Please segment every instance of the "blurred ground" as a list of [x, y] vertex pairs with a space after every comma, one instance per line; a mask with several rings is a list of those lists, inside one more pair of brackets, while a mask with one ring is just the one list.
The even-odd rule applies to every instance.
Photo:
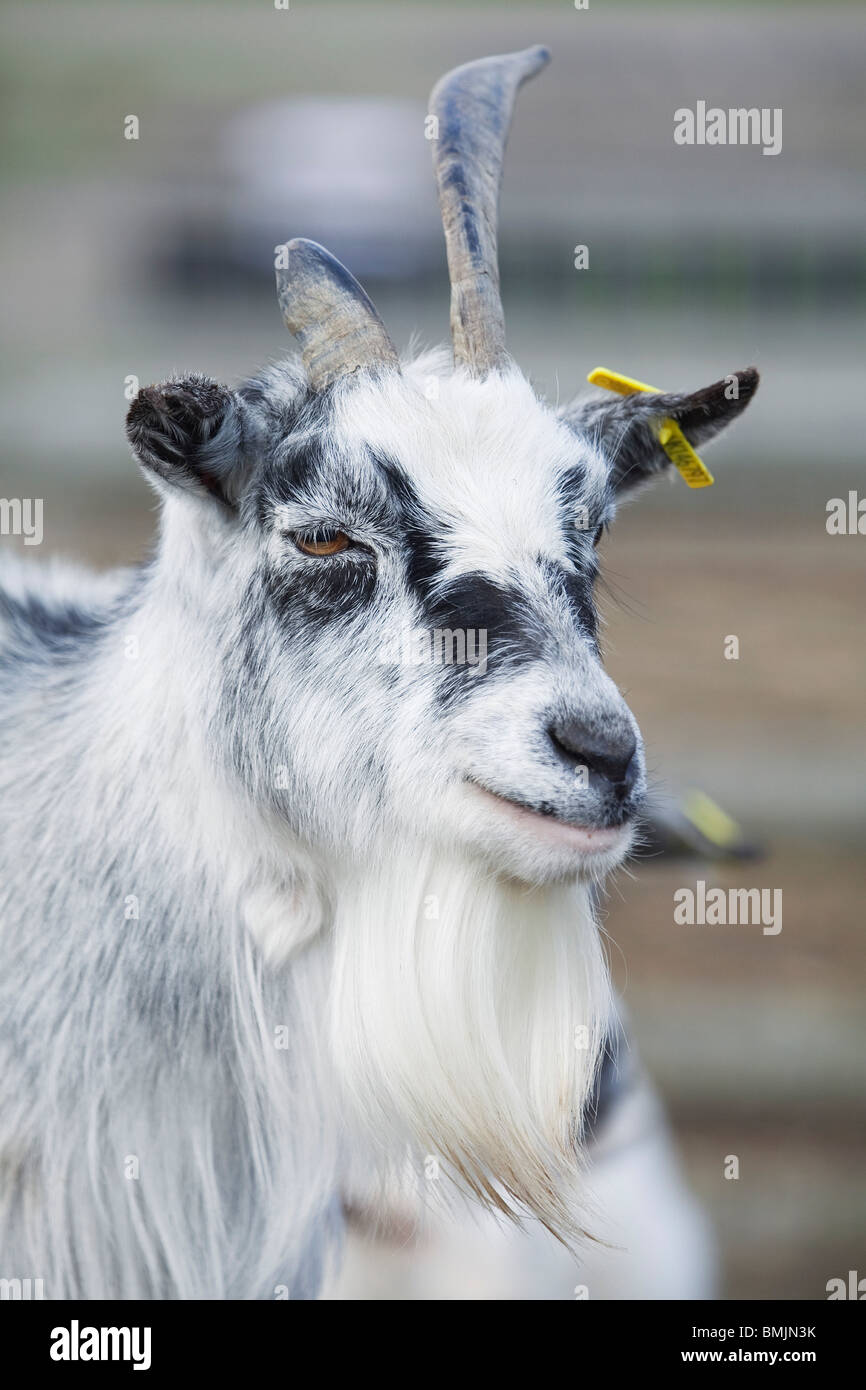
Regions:
[[[608, 661], [640, 720], [659, 782], [705, 789], [770, 847], [768, 859], [722, 874], [701, 864], [643, 864], [613, 886], [607, 922], [614, 968], [634, 1018], [636, 1038], [670, 1105], [691, 1179], [717, 1221], [730, 1297], [823, 1297], [827, 1279], [865, 1265], [863, 835], [866, 537], [826, 535], [826, 501], [864, 486], [863, 428], [865, 12], [853, 6], [717, 6], [535, 5], [302, 4], [281, 15], [262, 3], [6, 4], [2, 16], [3, 343], [0, 347], [1, 495], [45, 498], [45, 553], [71, 553], [105, 566], [143, 556], [153, 534], [154, 504], [123, 448], [124, 382], [194, 368], [231, 381], [289, 347], [274, 302], [271, 265], [275, 238], [324, 234], [325, 203], [277, 189], [273, 224], [251, 216], [258, 198], [226, 160], [226, 130], [259, 102], [285, 97], [350, 99], [379, 120], [383, 96], [400, 100], [396, 121], [417, 117], [417, 141], [392, 157], [393, 198], [411, 202], [411, 263], [396, 278], [374, 268], [367, 281], [398, 345], [447, 337], [447, 288], [422, 118], [430, 83], [453, 62], [542, 40], [554, 49], [553, 67], [523, 94], [505, 174], [502, 252], [510, 347], [544, 392], [566, 400], [599, 363], [673, 390], [695, 387], [755, 361], [764, 375], [760, 394], [741, 424], [708, 454], [718, 485], [693, 494], [677, 479], [627, 508], [604, 546]], [[767, 159], [757, 149], [679, 150], [671, 141], [672, 111], [701, 97], [714, 104], [784, 107], [784, 153]], [[784, 890], [784, 930], [774, 938], [753, 927], [675, 927], [671, 895], [699, 879]], [[333, 247], [357, 272], [372, 253], [349, 210]], [[285, 145], [286, 168], [304, 168], [310, 140]], [[590, 246], [590, 272], [572, 270], [574, 244]], [[140, 141], [123, 141], [127, 113], [141, 117]], [[740, 1181], [723, 1180], [723, 1158], [740, 1155]], [[724, 660], [723, 640], [738, 635], [740, 660]], [[362, 179], [356, 221], [371, 225]], [[340, 159], [340, 123], [325, 163]]]

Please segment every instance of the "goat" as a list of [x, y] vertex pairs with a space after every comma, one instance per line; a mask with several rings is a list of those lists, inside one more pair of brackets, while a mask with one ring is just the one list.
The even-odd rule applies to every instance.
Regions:
[[[494, 1210], [535, 1217], [569, 1244], [586, 1228], [581, 1188], [595, 1083], [614, 1014], [592, 892], [628, 853], [646, 789], [644, 755], [637, 723], [601, 663], [595, 602], [596, 544], [622, 496], [668, 468], [657, 425], [672, 417], [694, 444], [711, 439], [746, 406], [758, 382], [753, 368], [697, 392], [588, 399], [555, 411], [540, 399], [507, 354], [497, 268], [496, 211], [504, 148], [517, 88], [548, 61], [543, 48], [471, 62], [443, 77], [430, 100], [439, 128], [433, 146], [451, 282], [453, 362], [440, 350], [401, 361], [372, 303], [348, 271], [320, 245], [295, 239], [277, 268], [279, 305], [303, 359], [272, 365], [234, 390], [198, 374], [141, 389], [127, 414], [130, 448], [163, 503], [157, 552], [144, 567], [98, 578], [65, 566], [8, 565], [2, 596], [0, 946], [0, 1249], [4, 1275], [41, 1277], [47, 1298], [314, 1298], [341, 1235], [341, 1196], [355, 1167], [366, 1174], [434, 1154], [457, 1188]], [[399, 633], [485, 633], [487, 666], [393, 656]]]

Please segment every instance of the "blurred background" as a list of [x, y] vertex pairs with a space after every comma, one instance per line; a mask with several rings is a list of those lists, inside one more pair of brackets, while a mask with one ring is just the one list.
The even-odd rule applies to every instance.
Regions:
[[[274, 245], [298, 234], [324, 241], [366, 285], [399, 346], [448, 340], [447, 274], [424, 127], [427, 92], [443, 70], [472, 58], [544, 41], [554, 50], [551, 68], [523, 91], [507, 160], [501, 212], [501, 264], [510, 348], [544, 395], [566, 401], [599, 363], [667, 389], [690, 390], [753, 362], [762, 369], [762, 390], [741, 424], [708, 453], [717, 486], [692, 492], [677, 477], [625, 510], [604, 547], [607, 661], [641, 722], [658, 786], [708, 792], [767, 852], [757, 863], [646, 860], [615, 882], [606, 911], [613, 969], [632, 1016], [636, 1039], [667, 1101], [689, 1180], [716, 1224], [728, 1297], [824, 1298], [827, 1279], [866, 1269], [863, 878], [866, 536], [827, 534], [827, 501], [865, 488], [863, 414], [866, 182], [866, 11], [853, 5], [590, 3], [347, 3], [137, 0], [126, 5], [46, 1], [2, 6], [2, 370], [0, 380], [1, 495], [44, 498], [44, 554], [64, 553], [104, 566], [143, 558], [154, 534], [155, 504], [124, 448], [126, 389], [192, 368], [231, 382], [290, 349], [273, 293]], [[702, 99], [710, 106], [783, 108], [783, 152], [674, 145], [673, 111]], [[719, 886], [782, 888], [784, 928], [674, 926], [672, 893], [700, 878]], [[724, 1180], [724, 1155], [740, 1156], [740, 1180]], [[589, 247], [589, 270], [574, 269], [575, 246]], [[727, 636], [739, 637], [739, 660], [724, 659]]]

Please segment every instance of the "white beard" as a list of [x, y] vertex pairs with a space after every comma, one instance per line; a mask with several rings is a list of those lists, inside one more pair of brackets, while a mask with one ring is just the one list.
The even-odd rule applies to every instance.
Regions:
[[572, 883], [534, 888], [487, 873], [477, 862], [419, 848], [348, 873], [338, 888], [329, 1025], [333, 1055], [348, 1104], [366, 1128], [399, 1162], [409, 1145], [418, 1174], [425, 1158], [436, 1157], [460, 1189], [511, 1215], [532, 1213], [568, 1244], [583, 1234], [579, 1209], [584, 1107], [592, 1089], [611, 1012], [610, 980], [586, 887]]

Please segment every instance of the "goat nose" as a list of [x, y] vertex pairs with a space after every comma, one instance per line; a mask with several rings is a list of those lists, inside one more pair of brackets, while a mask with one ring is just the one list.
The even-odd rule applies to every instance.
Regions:
[[620, 796], [625, 796], [633, 786], [638, 774], [638, 760], [636, 756], [636, 739], [633, 730], [627, 726], [622, 726], [606, 737], [591, 734], [579, 720], [566, 718], [553, 724], [549, 730], [549, 735], [560, 757], [574, 767], [584, 766], [611, 784]]

